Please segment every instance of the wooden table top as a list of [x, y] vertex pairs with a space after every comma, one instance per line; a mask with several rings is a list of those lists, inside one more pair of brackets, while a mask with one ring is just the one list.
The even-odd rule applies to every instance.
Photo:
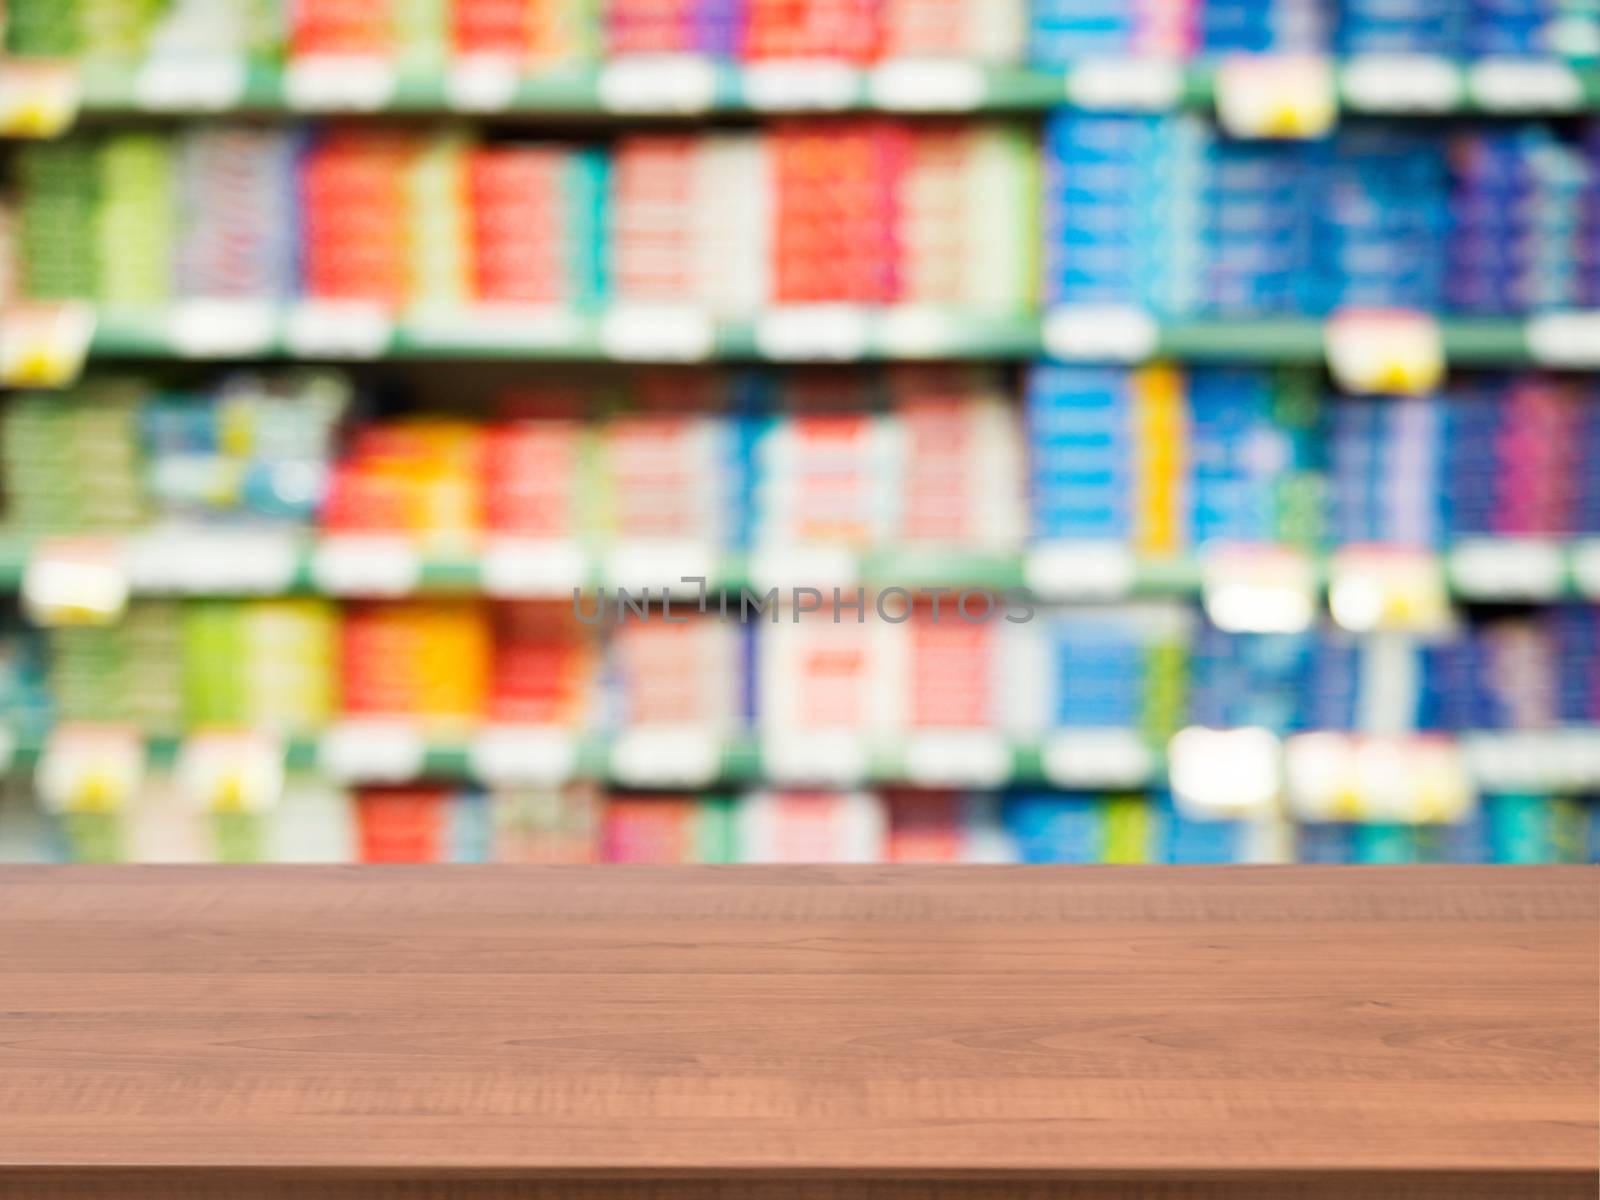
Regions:
[[[1257, 1195], [1252, 1180], [1298, 1180], [1294, 1196], [1433, 1195], [1419, 1181], [1454, 1179], [1450, 1196], [1593, 1195], [1597, 1150], [1600, 873], [1588, 868], [0, 868], [0, 1195], [200, 1195], [161, 1183], [219, 1170], [267, 1195], [285, 1179], [333, 1189], [355, 1179], [445, 1179], [425, 1195], [460, 1197], [516, 1181], [649, 1176], [643, 1195], [719, 1195], [672, 1180], [828, 1180], [835, 1196], [852, 1180], [952, 1180], [896, 1195], [940, 1195], [963, 1181], [1016, 1180], [1009, 1196], [1074, 1179], [1092, 1195]], [[147, 1193], [106, 1182], [137, 1168]]]

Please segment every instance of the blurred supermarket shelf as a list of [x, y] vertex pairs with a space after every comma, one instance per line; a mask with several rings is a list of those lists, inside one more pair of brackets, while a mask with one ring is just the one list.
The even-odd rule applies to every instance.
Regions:
[[[140, 761], [139, 770], [178, 770], [195, 787], [194, 750], [203, 746], [223, 769], [244, 773], [262, 748], [288, 773], [317, 775], [348, 786], [403, 785], [423, 780], [501, 787], [554, 787], [581, 780], [640, 790], [695, 790], [752, 786], [819, 788], [877, 787], [940, 790], [1044, 788], [1068, 791], [1138, 791], [1167, 787], [1195, 815], [1233, 819], [1265, 815], [1283, 802], [1301, 820], [1383, 819], [1412, 822], [1457, 820], [1473, 794], [1580, 793], [1600, 790], [1600, 727], [1371, 735], [1324, 731], [1278, 736], [1264, 730], [1185, 730], [1164, 746], [1137, 730], [1073, 728], [1022, 742], [985, 729], [933, 729], [875, 741], [841, 729], [756, 735], [685, 726], [639, 727], [605, 736], [552, 727], [503, 725], [438, 732], [401, 720], [361, 719], [281, 739], [212, 729], [185, 736], [144, 736], [125, 726], [65, 726], [39, 737], [0, 735], [0, 770], [35, 771], [51, 757], [51, 772], [105, 770], [105, 747], [121, 740]], [[88, 792], [69, 783], [67, 808], [117, 807], [117, 788]]]
[[1161, 358], [1196, 363], [1328, 363], [1349, 391], [1429, 392], [1442, 368], [1535, 366], [1582, 371], [1600, 370], [1600, 311], [1570, 310], [1519, 318], [1431, 317], [1425, 314], [1343, 313], [1331, 317], [1156, 320], [1134, 308], [1068, 305], [1039, 314], [997, 314], [915, 306], [803, 305], [769, 309], [750, 321], [717, 320], [700, 309], [622, 305], [597, 313], [545, 308], [485, 307], [394, 315], [364, 303], [314, 301], [291, 304], [199, 300], [154, 310], [118, 311], [73, 303], [16, 305], [0, 310], [0, 387], [48, 387], [74, 382], [87, 360], [220, 361], [293, 360], [364, 361], [399, 359], [497, 361], [607, 361], [637, 363], [774, 362], [1012, 361], [1043, 357], [1065, 362], [1137, 363]]
[[1357, 605], [1333, 605], [1339, 622], [1362, 632], [1388, 627], [1379, 611], [1411, 605], [1426, 609], [1431, 591], [1469, 603], [1530, 603], [1571, 599], [1600, 600], [1600, 539], [1478, 538], [1460, 540], [1442, 551], [1360, 546], [1315, 555], [1284, 544], [1234, 542], [1199, 554], [1165, 557], [1143, 556], [1116, 542], [1040, 542], [1021, 552], [900, 547], [858, 552], [841, 546], [805, 545], [744, 553], [670, 539], [632, 539], [595, 547], [575, 540], [490, 537], [474, 552], [434, 553], [401, 535], [331, 534], [318, 539], [273, 530], [213, 528], [160, 530], [126, 537], [37, 538], [0, 530], [0, 590], [24, 587], [32, 567], [63, 559], [114, 576], [111, 591], [118, 596], [265, 596], [307, 592], [347, 598], [461, 594], [513, 599], [571, 600], [575, 589], [616, 588], [660, 597], [667, 588], [692, 607], [699, 587], [683, 580], [704, 577], [712, 591], [766, 593], [773, 589], [938, 588], [1028, 589], [1042, 602], [1108, 602], [1136, 597], [1216, 599], [1220, 591], [1239, 588], [1253, 595], [1302, 589], [1315, 601], [1344, 584], [1360, 590]]
[[[14, 59], [0, 65], [9, 80], [0, 101], [0, 135], [54, 137], [81, 119], [151, 114], [182, 118], [236, 114], [293, 116], [336, 113], [574, 118], [605, 120], [831, 112], [940, 113], [1038, 112], [1067, 106], [1092, 111], [1161, 111], [1214, 105], [1226, 68], [1158, 59], [1089, 59], [1064, 72], [945, 58], [906, 58], [864, 67], [844, 62], [805, 60], [748, 65], [682, 54], [643, 56], [529, 72], [494, 58], [468, 58], [434, 72], [398, 71], [380, 58], [351, 63], [313, 58], [282, 65], [239, 58], [157, 58], [142, 62], [74, 64]], [[1328, 63], [1335, 104], [1344, 113], [1395, 116], [1465, 113], [1526, 116], [1600, 111], [1600, 67], [1591, 61], [1503, 58], [1464, 62], [1426, 55], [1369, 55]]]

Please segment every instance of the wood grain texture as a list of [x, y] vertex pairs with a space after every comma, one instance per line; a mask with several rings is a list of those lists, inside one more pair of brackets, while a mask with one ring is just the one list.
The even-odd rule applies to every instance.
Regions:
[[1037, 868], [115, 868], [7, 868], [0, 872], [0, 1195], [30, 1200], [158, 1196], [165, 1200], [324, 1200], [354, 1194], [392, 1200], [591, 1200], [624, 1178], [646, 1200], [748, 1196], [1035, 1200], [1050, 1197], [1281, 1198], [1594, 1195], [1597, 1161], [1600, 875], [1588, 868], [1073, 869]]

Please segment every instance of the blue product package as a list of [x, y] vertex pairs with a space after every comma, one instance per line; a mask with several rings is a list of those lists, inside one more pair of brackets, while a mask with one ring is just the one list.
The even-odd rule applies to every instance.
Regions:
[[1160, 810], [1160, 838], [1158, 850], [1159, 861], [1177, 865], [1206, 865], [1235, 863], [1243, 860], [1247, 826], [1241, 821], [1220, 819], [1202, 819], [1186, 815], [1177, 810], [1167, 798], [1163, 798]]
[[1419, 861], [1418, 846], [1414, 827], [1395, 823], [1375, 823], [1355, 825], [1355, 860], [1362, 864], [1405, 864]]
[[446, 808], [448, 825], [445, 837], [445, 861], [456, 863], [485, 863], [493, 860], [493, 832], [490, 803], [487, 794], [476, 790], [465, 790], [449, 796]]
[[1356, 853], [1354, 828], [1351, 824], [1328, 822], [1307, 822], [1299, 825], [1296, 830], [1296, 860], [1302, 863], [1320, 865], [1344, 865], [1356, 862]]
[[1069, 863], [1076, 864], [1098, 863], [1101, 859], [1104, 840], [1102, 807], [1098, 797], [1079, 794], [1025, 793], [1006, 796], [1002, 805], [1002, 819], [1006, 829], [1015, 842], [1020, 862], [1031, 864]]
[[1485, 797], [1484, 803], [1488, 817], [1490, 843], [1493, 862], [1506, 864], [1541, 864], [1551, 861], [1548, 821], [1548, 797], [1536, 795], [1516, 794]]

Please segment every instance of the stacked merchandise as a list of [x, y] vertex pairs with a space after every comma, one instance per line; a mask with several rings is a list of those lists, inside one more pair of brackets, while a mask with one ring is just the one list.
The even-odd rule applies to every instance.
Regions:
[[1448, 303], [1457, 311], [1492, 313], [1578, 306], [1600, 295], [1600, 278], [1594, 267], [1600, 246], [1600, 162], [1592, 152], [1596, 135], [1592, 128], [1586, 145], [1566, 142], [1541, 125], [1464, 134], [1450, 147], [1456, 187], [1451, 203], [1453, 220], [1445, 261]]
[[1136, 369], [1042, 366], [1029, 375], [1027, 416], [1031, 452], [1033, 533], [1041, 540], [1113, 540], [1154, 556], [1190, 551], [1210, 541], [1269, 541], [1307, 546], [1375, 542], [1431, 547], [1478, 535], [1567, 537], [1600, 533], [1584, 448], [1595, 444], [1600, 398], [1591, 383], [1552, 375], [1465, 376], [1435, 396], [1412, 399], [1319, 398], [1313, 381], [1302, 375], [1237, 369], [1152, 367]]
[[721, 58], [736, 57], [742, 40], [744, 5], [737, 0], [609, 0], [604, 9], [606, 53], [613, 55], [640, 53], [695, 53]]
[[1192, 864], [1294, 860], [1320, 863], [1391, 862], [1537, 863], [1595, 861], [1600, 848], [1600, 813], [1592, 803], [1534, 794], [1488, 796], [1459, 824], [1407, 825], [1388, 822], [1310, 822], [1287, 828], [1268, 820], [1196, 818], [1163, 793], [762, 791], [738, 794], [600, 793], [581, 785], [553, 791], [518, 789], [492, 791], [424, 786], [332, 790], [295, 778], [279, 807], [265, 814], [195, 814], [175, 800], [169, 778], [155, 774], [127, 812], [72, 814], [52, 822], [34, 819], [14, 794], [0, 796], [0, 848], [6, 860], [169, 861], [626, 863], [933, 862]]
[[937, 621], [929, 602], [876, 614], [874, 600], [835, 623], [826, 609], [798, 616], [786, 606], [724, 619], [683, 606], [669, 621], [616, 607], [603, 624], [574, 614], [570, 602], [484, 602], [462, 599], [330, 602], [310, 597], [237, 600], [137, 600], [118, 624], [7, 634], [7, 677], [23, 725], [42, 712], [64, 721], [126, 723], [158, 736], [217, 724], [301, 735], [319, 733], [338, 717], [400, 719], [447, 740], [493, 722], [611, 734], [670, 726], [728, 737], [756, 727], [765, 735], [829, 732], [896, 740], [918, 730], [976, 730], [1037, 739], [1059, 730], [1126, 731], [1157, 747], [1183, 726], [1262, 727], [1283, 735], [1315, 729], [1360, 732], [1543, 730], [1600, 724], [1600, 690], [1594, 683], [1600, 612], [1576, 605], [1475, 621], [1431, 638], [1365, 638], [1322, 626], [1294, 634], [1231, 634], [1199, 621], [1189, 610], [1161, 605], [1042, 612], [1033, 620], [975, 619], [989, 607], [945, 591]]
[[1427, 0], [922, 0], [320, 0], [316, 3], [258, 0], [10, 0], [7, 45], [12, 53], [118, 60], [150, 55], [242, 55], [269, 60], [353, 56], [393, 61], [410, 70], [435, 69], [449, 57], [492, 56], [538, 70], [610, 54], [688, 53], [744, 61], [833, 59], [864, 63], [895, 56], [952, 55], [1007, 61], [1017, 58], [1025, 37], [1032, 62], [1052, 68], [1091, 56], [1155, 55], [1178, 58], [1246, 53], [1401, 53], [1468, 57], [1557, 55], [1581, 58], [1600, 54], [1600, 17], [1591, 0], [1480, 0], [1450, 4]]
[[1047, 540], [1114, 540], [1155, 557], [1185, 552], [1211, 540], [1270, 541], [1310, 544], [1318, 537], [1319, 519], [1313, 436], [1318, 407], [1303, 378], [1236, 369], [1200, 368], [1185, 373], [1165, 366], [1133, 370], [1048, 366], [1033, 369], [1028, 386], [1027, 416], [1032, 454], [1032, 511], [1035, 537]]
[[[888, 120], [784, 125], [763, 133], [628, 137], [608, 156], [592, 148], [516, 142], [481, 143], [457, 134], [337, 126], [314, 135], [221, 127], [177, 134], [122, 133], [28, 146], [21, 151], [20, 270], [24, 294], [37, 299], [82, 298], [134, 310], [184, 298], [363, 300], [399, 310], [509, 304], [588, 309], [606, 301], [692, 303], [725, 315], [749, 315], [764, 304], [793, 302], [924, 303], [1000, 312], [1025, 312], [1032, 300], [1032, 150], [1023, 131], [999, 126], [915, 126]], [[995, 204], [1014, 214], [1014, 221], [993, 221]]]
[[[131, 725], [153, 734], [175, 735], [185, 728], [187, 692], [183, 650], [187, 649], [181, 611], [167, 602], [151, 601], [132, 605], [119, 623], [108, 626], [63, 627], [48, 631], [46, 651], [48, 687], [54, 702], [54, 718], [60, 722], [118, 723]], [[195, 673], [227, 667], [194, 664]]]
[[1018, 656], [1005, 687], [1019, 689], [1027, 699], [1024, 711], [1040, 714], [1042, 726], [1032, 731], [1039, 735], [1051, 730], [1132, 731], [1148, 744], [1162, 745], [1188, 721], [1188, 677], [1194, 614], [1181, 607], [1143, 605], [1107, 610], [1066, 610], [1049, 613], [1025, 656]]
[[1178, 59], [1246, 54], [1336, 54], [1431, 55], [1462, 58], [1558, 56], [1588, 58], [1600, 53], [1600, 14], [1589, 0], [1464, 0], [1458, 4], [1424, 0], [1120, 0], [1032, 0], [1030, 15], [1029, 59], [1039, 66], [1061, 67], [1086, 58], [1144, 56]]
[[483, 430], [476, 422], [439, 418], [402, 418], [363, 425], [354, 432], [333, 472], [327, 500], [321, 511], [321, 526], [331, 533], [371, 533], [404, 534], [425, 549], [444, 553], [472, 546], [481, 530], [481, 515], [485, 506], [482, 491]]
[[959, 548], [992, 551], [1014, 549], [1025, 535], [1025, 452], [1020, 428], [1003, 378], [985, 369], [907, 366], [892, 370], [887, 377], [891, 425], [899, 439], [897, 470], [889, 477], [898, 481], [898, 496], [892, 500], [893, 542], [901, 546]]
[[[128, 59], [157, 54], [196, 55], [231, 53], [264, 57], [275, 52], [282, 40], [281, 9], [286, 0], [146, 0], [10, 0], [6, 6], [5, 49], [11, 54], [57, 56], [77, 55], [91, 60]], [[347, 3], [317, 6], [331, 9], [360, 7]]]
[[67, 395], [28, 393], [9, 397], [0, 417], [0, 460], [7, 503], [7, 523], [16, 531], [28, 534], [100, 533], [125, 530], [143, 526], [149, 515], [149, 500], [142, 471], [140, 427], [143, 391], [136, 383], [90, 383]]
[[1380, 541], [1417, 546], [1435, 546], [1468, 536], [1566, 536], [1599, 532], [1585, 447], [1594, 444], [1600, 412], [1592, 385], [1556, 377], [1479, 375], [1455, 383], [1441, 396], [1395, 401], [1340, 400], [1325, 406], [1329, 535], [1335, 543]]
[[625, 137], [616, 145], [611, 166], [607, 238], [611, 249], [611, 285], [617, 301], [640, 303], [699, 303], [718, 315], [735, 315], [755, 310], [770, 293], [771, 250], [768, 226], [771, 200], [769, 140], [755, 133], [720, 133], [707, 136], [651, 134]]
[[489, 683], [491, 648], [490, 628], [483, 607], [472, 600], [431, 600], [421, 601], [360, 602], [346, 605], [341, 624], [338, 660], [343, 711], [354, 717], [377, 719], [403, 718], [425, 729], [463, 729], [476, 724], [484, 712]]
[[1047, 302], [1136, 304], [1158, 315], [1320, 313], [1348, 305], [1507, 313], [1574, 305], [1596, 291], [1594, 196], [1600, 167], [1587, 142], [1559, 138], [1543, 126], [1458, 134], [1446, 149], [1435, 133], [1353, 124], [1326, 141], [1281, 143], [1230, 141], [1202, 117], [1061, 114], [1051, 119], [1044, 139], [1044, 291]]
[[1021, 43], [1024, 0], [319, 0], [315, 3], [260, 0], [10, 0], [6, 46], [12, 54], [80, 55], [92, 61], [132, 59], [147, 55], [238, 55], [295, 62], [333, 56], [387, 60], [413, 71], [436, 69], [448, 58], [493, 57], [538, 71], [608, 55], [690, 53], [731, 60], [834, 59], [868, 62], [884, 56], [953, 55], [1014, 59]]
[[0, 415], [10, 528], [23, 534], [132, 531], [153, 523], [318, 526], [330, 533], [400, 533], [443, 558], [476, 553], [486, 533], [593, 542], [693, 542], [715, 552], [814, 544], [1014, 552], [1027, 523], [1037, 541], [1116, 540], [1152, 557], [1184, 555], [1214, 541], [1285, 542], [1312, 548], [1371, 541], [1430, 547], [1477, 535], [1567, 537], [1600, 534], [1600, 489], [1587, 466], [1600, 439], [1600, 398], [1591, 381], [1554, 375], [1477, 373], [1451, 380], [1439, 394], [1411, 399], [1323, 398], [1314, 374], [1238, 368], [1044, 366], [1030, 371], [1021, 425], [1001, 375], [980, 368], [903, 366], [883, 371], [833, 368], [741, 373], [645, 371], [511, 388], [497, 402], [498, 419], [395, 417], [361, 422], [341, 438], [354, 393], [341, 375], [314, 371], [231, 375], [209, 392], [157, 391], [134, 380], [98, 379], [66, 393], [16, 395]]
[[592, 58], [601, 48], [596, 22], [597, 0], [429, 0], [424, 3], [396, 3], [392, 13], [404, 35], [401, 63], [435, 63], [449, 55], [465, 59], [480, 56], [512, 61], [523, 68], [537, 70], [558, 68]]
[[140, 407], [138, 448], [142, 456], [147, 503], [158, 519], [178, 523], [300, 527], [308, 523], [325, 503], [338, 434], [352, 406], [353, 391], [346, 377], [332, 372], [301, 370], [268, 374], [240, 373], [228, 376], [210, 393], [163, 391], [144, 398]]
[[27, 393], [11, 397], [0, 416], [0, 463], [4, 464], [8, 527], [25, 534], [67, 534], [134, 530], [154, 521], [304, 525], [321, 507], [336, 432], [351, 399], [348, 384], [338, 375], [293, 372], [274, 376], [236, 375], [206, 394], [152, 391], [134, 380], [92, 382], [66, 394]]
[[334, 685], [340, 613], [331, 603], [313, 596], [233, 601], [198, 601], [185, 604], [179, 621], [183, 643], [176, 649], [183, 673], [184, 727], [246, 727], [281, 734], [310, 734], [329, 726], [340, 703]]
[[1196, 52], [1199, 33], [1199, 6], [1192, 0], [1049, 0], [1032, 0], [1030, 18], [1029, 59], [1038, 66], [1061, 67], [1082, 59], [1132, 57], [1182, 59]]

